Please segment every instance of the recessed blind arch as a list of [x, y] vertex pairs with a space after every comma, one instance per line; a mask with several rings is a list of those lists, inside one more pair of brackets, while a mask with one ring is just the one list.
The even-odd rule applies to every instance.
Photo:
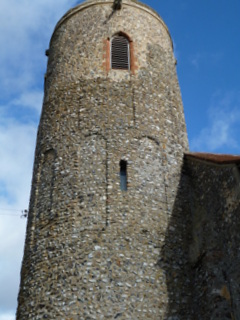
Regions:
[[121, 35], [116, 35], [118, 36], [113, 37], [111, 41], [111, 68], [114, 69], [118, 69], [129, 70], [130, 68], [129, 49], [129, 42], [127, 38]]

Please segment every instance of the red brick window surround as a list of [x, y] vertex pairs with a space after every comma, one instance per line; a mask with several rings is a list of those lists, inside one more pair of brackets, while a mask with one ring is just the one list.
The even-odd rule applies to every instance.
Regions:
[[116, 34], [111, 38], [104, 40], [104, 52], [105, 50], [103, 66], [105, 66], [107, 74], [111, 69], [116, 70], [127, 70], [134, 74], [137, 68], [136, 66], [136, 62], [134, 50], [134, 44], [131, 38], [124, 33], [120, 32]]

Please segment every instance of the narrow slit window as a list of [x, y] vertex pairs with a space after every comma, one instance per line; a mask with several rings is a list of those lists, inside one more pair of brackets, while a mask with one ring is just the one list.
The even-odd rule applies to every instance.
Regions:
[[123, 191], [127, 191], [127, 161], [123, 160], [121, 160], [120, 163], [120, 189]]
[[111, 67], [112, 69], [116, 69], [129, 70], [130, 68], [129, 48], [129, 42], [127, 38], [121, 35], [117, 35], [112, 39], [111, 44]]

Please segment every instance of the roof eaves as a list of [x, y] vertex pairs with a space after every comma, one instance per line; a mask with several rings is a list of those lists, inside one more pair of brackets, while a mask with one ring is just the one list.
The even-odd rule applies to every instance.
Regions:
[[239, 155], [223, 154], [205, 153], [195, 152], [188, 152], [190, 153], [185, 153], [184, 156], [187, 159], [191, 159], [202, 160], [218, 164], [223, 164], [240, 163], [240, 157]]

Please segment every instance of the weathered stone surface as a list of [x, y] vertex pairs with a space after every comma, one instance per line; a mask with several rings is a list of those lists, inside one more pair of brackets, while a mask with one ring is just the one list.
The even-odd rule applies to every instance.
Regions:
[[[240, 319], [240, 253], [239, 249], [240, 237], [240, 176], [239, 171], [240, 157], [202, 154], [184, 154], [188, 148], [183, 110], [176, 72], [171, 39], [164, 23], [152, 9], [136, 1], [123, 0], [122, 10], [112, 11], [113, 0], [89, 0], [68, 12], [59, 22], [51, 40], [42, 114], [38, 133], [25, 250], [22, 268], [17, 319], [70, 319], [74, 320], [113, 319], [215, 320]], [[110, 70], [110, 40], [118, 31], [128, 36], [131, 55], [131, 70]], [[127, 192], [120, 189], [120, 160], [127, 161]]]
[[[171, 39], [165, 24], [153, 10], [136, 1], [123, 0], [122, 9], [112, 13], [112, 1], [99, 1], [88, 1], [67, 13], [56, 27], [50, 44], [48, 68], [46, 73], [45, 94], [38, 134], [25, 250], [21, 278], [17, 319], [165, 319], [168, 315], [168, 307], [174, 294], [176, 305], [184, 305], [186, 297], [172, 293], [169, 284], [169, 271], [183, 288], [188, 287], [183, 276], [178, 277], [178, 272], [187, 260], [180, 245], [182, 235], [175, 236], [175, 228], [184, 228], [184, 224], [169, 227], [180, 180], [183, 154], [188, 148], [182, 102], [176, 72]], [[118, 31], [126, 34], [130, 40], [132, 66], [129, 70], [110, 70], [108, 63], [108, 42]], [[127, 161], [128, 191], [120, 191], [119, 164], [121, 160]], [[166, 233], [168, 229], [173, 239], [166, 244]], [[175, 255], [183, 256], [176, 264]], [[171, 317], [175, 319], [173, 309]]]
[[189, 249], [189, 257], [192, 268], [193, 289], [192, 294], [192, 309], [195, 315], [196, 319], [240, 319], [240, 272], [239, 268], [240, 262], [240, 253], [239, 249], [240, 237], [240, 222], [239, 218], [240, 206], [240, 186], [239, 159], [234, 163], [217, 164], [210, 162], [206, 162], [188, 157], [186, 167], [187, 165], [188, 175], [190, 179], [189, 192], [191, 207], [192, 224], [191, 239]]
[[239, 214], [240, 206], [240, 190], [239, 186], [240, 178], [239, 170], [240, 158], [231, 156], [231, 160], [222, 162], [222, 156], [210, 155], [209, 160], [205, 160], [205, 156], [190, 154], [186, 154], [177, 194], [161, 252], [159, 263], [166, 275], [167, 290], [169, 299], [168, 309], [166, 319], [189, 319], [193, 320], [212, 319], [216, 320], [229, 319], [239, 319], [240, 315], [239, 303], [240, 295], [240, 274], [239, 270], [240, 258], [239, 246], [240, 240], [239, 230], [240, 226]]

